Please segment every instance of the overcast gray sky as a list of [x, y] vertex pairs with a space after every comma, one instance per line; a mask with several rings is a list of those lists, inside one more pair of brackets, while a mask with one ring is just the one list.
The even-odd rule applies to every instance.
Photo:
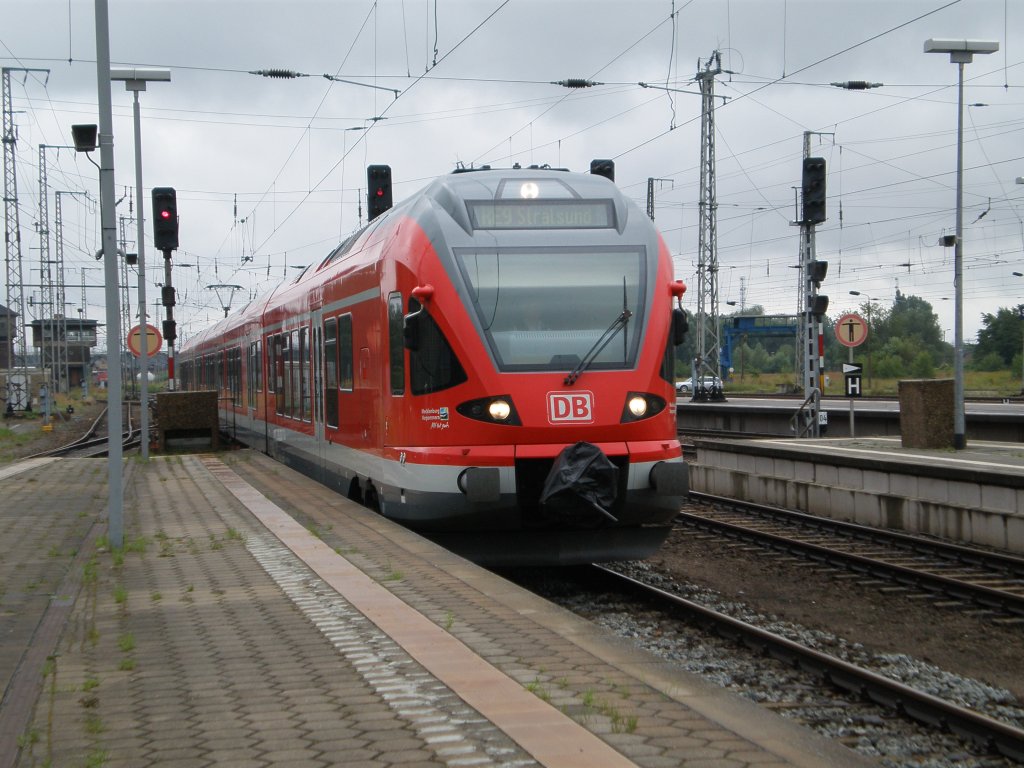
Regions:
[[[213, 284], [238, 284], [234, 309], [300, 266], [319, 259], [360, 223], [359, 201], [370, 162], [392, 165], [397, 201], [459, 164], [543, 164], [587, 171], [591, 158], [615, 158], [618, 184], [644, 208], [648, 178], [657, 178], [656, 220], [674, 257], [677, 276], [692, 286], [685, 305], [695, 308], [700, 150], [700, 97], [638, 84], [696, 92], [693, 77], [715, 49], [721, 53], [716, 130], [720, 299], [792, 314], [797, 304], [797, 229], [791, 226], [804, 132], [812, 130], [811, 152], [828, 160], [828, 221], [817, 229], [818, 257], [831, 263], [822, 291], [831, 297], [830, 316], [858, 307], [852, 289], [890, 305], [897, 289], [931, 301], [952, 341], [952, 251], [935, 243], [954, 228], [957, 68], [943, 55], [922, 52], [928, 37], [998, 40], [1001, 50], [965, 66], [965, 102], [965, 114], [965, 337], [973, 340], [983, 313], [1024, 302], [1024, 232], [1024, 124], [1024, 4], [1016, 0], [425, 0], [109, 0], [113, 66], [169, 67], [173, 81], [153, 84], [141, 97], [146, 211], [151, 186], [177, 188], [182, 240], [174, 280], [179, 289], [179, 334], [186, 337], [223, 315]], [[94, 4], [87, 0], [0, 0], [0, 58], [5, 67], [47, 68], [49, 74], [11, 72], [25, 281], [38, 284], [38, 146], [69, 144], [72, 123], [97, 122]], [[100, 244], [97, 205], [77, 197], [62, 199], [68, 300], [81, 305], [81, 284], [101, 281], [94, 255]], [[113, 84], [117, 196], [135, 187], [130, 93]], [[98, 198], [96, 168], [69, 150], [47, 150], [53, 230], [52, 190], [86, 190]], [[844, 91], [828, 84], [848, 79], [884, 83], [869, 91]], [[285, 81], [247, 74], [271, 67], [310, 76]], [[87, 314], [102, 319], [102, 289], [88, 289]], [[574, 91], [550, 83], [568, 78], [588, 78], [602, 84]], [[134, 251], [134, 225], [128, 224], [128, 251]]]

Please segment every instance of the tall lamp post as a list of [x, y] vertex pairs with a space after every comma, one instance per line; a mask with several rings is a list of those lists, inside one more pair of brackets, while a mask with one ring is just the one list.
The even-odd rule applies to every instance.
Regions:
[[[137, 230], [138, 278], [138, 303], [143, 309], [146, 305], [144, 227], [142, 181], [141, 127], [139, 93], [146, 90], [148, 82], [166, 82], [171, 80], [170, 69], [142, 69], [111, 69], [111, 81], [124, 81], [126, 90], [134, 93], [133, 111], [134, 121], [136, 196], [138, 208], [136, 218]], [[142, 373], [140, 395], [141, 458], [148, 461], [149, 444], [148, 380], [148, 330], [146, 316], [144, 310], [140, 314], [140, 369]]]
[[[1021, 391], [1021, 395], [1024, 395], [1024, 330], [1022, 330], [1022, 370]], [[1021, 305], [1018, 310], [1020, 318], [1022, 321], [1022, 326], [1024, 326], [1024, 305]], [[1024, 277], [1024, 273], [1015, 271], [1012, 274], [1017, 277]], [[1018, 183], [1024, 183], [1024, 178], [1018, 179]]]
[[995, 41], [956, 39], [933, 39], [925, 40], [924, 53], [949, 53], [950, 62], [958, 64], [958, 105], [956, 195], [956, 239], [954, 249], [954, 280], [955, 298], [954, 321], [954, 424], [953, 447], [958, 450], [966, 447], [965, 430], [963, 349], [963, 141], [963, 80], [964, 64], [973, 62], [973, 54], [990, 54], [999, 50], [999, 43]]

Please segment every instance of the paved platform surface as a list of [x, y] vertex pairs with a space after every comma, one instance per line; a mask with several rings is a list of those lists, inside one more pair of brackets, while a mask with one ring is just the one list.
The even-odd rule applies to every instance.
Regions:
[[125, 546], [112, 552], [105, 539], [106, 459], [50, 460], [0, 468], [0, 754], [0, 768], [11, 766], [513, 766], [693, 766], [699, 768], [758, 766], [858, 766], [872, 763], [743, 699], [699, 680], [353, 504], [258, 453], [242, 452], [213, 456], [173, 456], [125, 462]]
[[873, 437], [853, 438], [838, 438], [758, 440], [756, 444], [819, 456], [826, 455], [854, 461], [858, 459], [904, 465], [926, 475], [929, 471], [963, 470], [974, 473], [990, 473], [1020, 479], [1020, 485], [1024, 487], [1024, 443], [970, 440], [963, 450], [909, 448], [903, 447], [901, 437]]

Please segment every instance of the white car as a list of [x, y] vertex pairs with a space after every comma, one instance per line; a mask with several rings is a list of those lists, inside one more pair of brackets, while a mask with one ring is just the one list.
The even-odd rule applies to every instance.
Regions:
[[[713, 389], [722, 390], [723, 386], [722, 382], [718, 377], [710, 376], [705, 376], [701, 380], [705, 388], [709, 390]], [[677, 394], [692, 394], [693, 390], [693, 382], [692, 377], [685, 380], [676, 382], [676, 388]]]

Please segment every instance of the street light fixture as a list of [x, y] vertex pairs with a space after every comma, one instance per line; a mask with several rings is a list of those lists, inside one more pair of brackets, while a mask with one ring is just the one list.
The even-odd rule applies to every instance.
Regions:
[[950, 62], [958, 65], [957, 169], [956, 174], [956, 237], [954, 245], [954, 280], [955, 296], [954, 319], [954, 425], [953, 448], [958, 450], [966, 447], [965, 432], [963, 346], [963, 109], [963, 80], [964, 64], [973, 62], [973, 54], [990, 54], [999, 50], [999, 43], [995, 41], [956, 39], [933, 39], [925, 40], [923, 51], [927, 53], [949, 53]]
[[[111, 69], [111, 81], [124, 81], [126, 90], [134, 93], [133, 113], [134, 121], [136, 196], [138, 206], [137, 227], [138, 279], [138, 301], [141, 308], [146, 306], [145, 278], [144, 219], [143, 213], [141, 127], [139, 97], [139, 92], [147, 90], [147, 82], [169, 82], [172, 76], [169, 69], [143, 69]], [[148, 329], [144, 313], [141, 313], [140, 344], [140, 369], [143, 374], [140, 391], [141, 458], [148, 461], [149, 443], [148, 380]]]

